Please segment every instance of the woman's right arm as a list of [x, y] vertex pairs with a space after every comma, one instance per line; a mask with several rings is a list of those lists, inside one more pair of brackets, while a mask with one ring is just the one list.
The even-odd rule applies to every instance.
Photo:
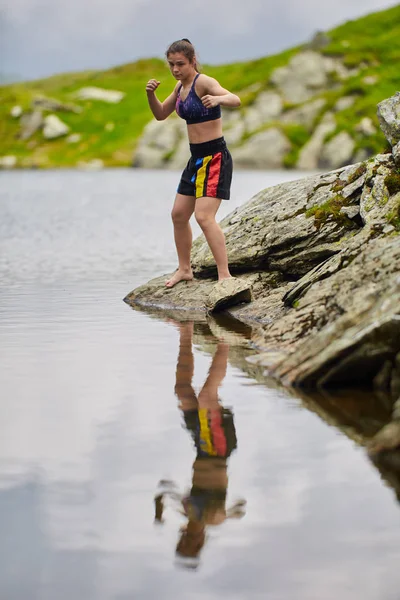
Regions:
[[174, 91], [169, 95], [165, 101], [161, 103], [158, 99], [155, 93], [156, 90], [160, 84], [160, 82], [154, 79], [148, 81], [146, 87], [146, 91], [149, 105], [152, 112], [156, 120], [160, 121], [165, 119], [174, 111], [177, 95], [177, 93], [179, 82], [175, 87]]

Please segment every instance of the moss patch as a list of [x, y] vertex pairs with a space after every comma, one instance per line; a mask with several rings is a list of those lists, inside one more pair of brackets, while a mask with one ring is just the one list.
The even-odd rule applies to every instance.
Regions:
[[385, 185], [388, 190], [390, 195], [393, 195], [399, 192], [400, 192], [400, 173], [392, 173], [387, 175], [384, 181]]
[[305, 212], [307, 218], [314, 216], [314, 225], [319, 230], [328, 219], [333, 220], [337, 223], [350, 229], [357, 227], [357, 225], [345, 214], [340, 212], [341, 208], [348, 204], [347, 200], [338, 194], [337, 195], [318, 206], [312, 207]]

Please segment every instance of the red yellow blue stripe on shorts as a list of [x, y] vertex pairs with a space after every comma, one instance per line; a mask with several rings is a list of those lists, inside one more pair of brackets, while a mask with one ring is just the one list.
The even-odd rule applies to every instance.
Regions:
[[217, 190], [221, 173], [222, 152], [219, 152], [215, 154], [196, 159], [195, 168], [196, 170], [190, 181], [195, 185], [195, 198], [206, 197], [217, 197]]

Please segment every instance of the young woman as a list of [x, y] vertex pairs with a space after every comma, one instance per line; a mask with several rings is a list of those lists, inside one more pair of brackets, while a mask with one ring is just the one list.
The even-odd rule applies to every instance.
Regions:
[[161, 103], [155, 93], [161, 82], [154, 79], [149, 80], [146, 87], [149, 106], [157, 120], [164, 120], [175, 110], [180, 117], [186, 120], [191, 153], [191, 157], [182, 175], [178, 188], [172, 212], [174, 236], [178, 257], [178, 269], [166, 283], [166, 287], [172, 287], [180, 281], [193, 279], [190, 258], [192, 242], [192, 233], [189, 221], [193, 213], [205, 236], [215, 259], [218, 272], [218, 281], [231, 277], [229, 269], [224, 235], [215, 218], [222, 199], [229, 199], [232, 174], [232, 159], [222, 135], [221, 106], [232, 107], [240, 106], [240, 98], [223, 88], [217, 80], [199, 72], [194, 48], [188, 39], [182, 39], [171, 44], [167, 50], [166, 55], [170, 70], [177, 82], [173, 92]]

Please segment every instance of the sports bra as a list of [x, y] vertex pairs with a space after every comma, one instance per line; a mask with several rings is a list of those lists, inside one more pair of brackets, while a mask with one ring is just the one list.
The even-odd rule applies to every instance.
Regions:
[[221, 109], [219, 105], [211, 108], [205, 108], [195, 90], [195, 83], [200, 74], [198, 73], [194, 79], [190, 90], [185, 100], [181, 100], [180, 93], [182, 87], [182, 83], [178, 89], [178, 93], [176, 103], [176, 113], [189, 124], [195, 124], [217, 119], [221, 117]]

